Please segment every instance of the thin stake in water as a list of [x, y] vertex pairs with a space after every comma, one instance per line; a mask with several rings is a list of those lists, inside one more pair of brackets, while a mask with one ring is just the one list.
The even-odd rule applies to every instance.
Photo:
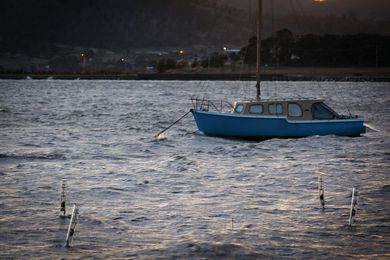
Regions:
[[73, 238], [78, 219], [78, 209], [76, 205], [74, 205], [68, 230], [66, 238], [65, 246], [68, 247], [70, 247], [73, 240]]
[[354, 186], [352, 192], [352, 193], [350, 213], [349, 220], [349, 226], [351, 226], [355, 221], [356, 212], [357, 208], [357, 202], [358, 204], [357, 197], [357, 190], [356, 192]]
[[323, 209], [325, 209], [325, 202], [324, 195], [323, 180], [323, 176], [324, 175], [320, 174], [319, 179], [319, 196], [321, 204]]
[[62, 180], [61, 192], [60, 205], [60, 216], [65, 217], [66, 215], [66, 180]]

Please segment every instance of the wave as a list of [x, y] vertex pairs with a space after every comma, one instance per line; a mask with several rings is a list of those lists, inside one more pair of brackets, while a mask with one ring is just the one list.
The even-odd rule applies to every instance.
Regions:
[[0, 107], [0, 113], [9, 113], [12, 111], [8, 108], [4, 107]]
[[57, 153], [52, 153], [54, 154], [28, 154], [24, 155], [10, 154], [0, 154], [0, 159], [13, 160], [65, 160], [67, 159], [65, 155]]
[[196, 242], [188, 242], [177, 245], [169, 248], [146, 250], [139, 255], [146, 256], [151, 256], [151, 258], [164, 254], [167, 255], [176, 255], [180, 254], [180, 258], [189, 259], [225, 259], [223, 258], [232, 259], [257, 259], [268, 258], [272, 256], [250, 250], [250, 249], [238, 244], [230, 243]]

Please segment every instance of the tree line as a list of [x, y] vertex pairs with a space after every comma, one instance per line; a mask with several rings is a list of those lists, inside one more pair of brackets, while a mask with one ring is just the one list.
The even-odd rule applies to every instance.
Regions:
[[[390, 36], [386, 36], [373, 34], [335, 35], [318, 35], [308, 34], [300, 36], [295, 36], [292, 32], [287, 29], [277, 31], [273, 36], [262, 40], [261, 47], [262, 64], [284, 66], [354, 66], [361, 67], [390, 66]], [[241, 49], [240, 54], [246, 64], [252, 65], [256, 63], [257, 38], [253, 37], [249, 39], [248, 44]]]
[[[262, 40], [261, 47], [261, 62], [263, 66], [305, 66], [328, 67], [383, 67], [390, 66], [390, 36], [386, 36], [375, 34], [333, 35], [316, 35], [310, 34], [295, 36], [289, 29], [284, 29], [278, 31], [272, 36]], [[228, 54], [224, 52], [215, 52], [210, 55], [199, 60], [197, 58], [187, 66], [196, 67], [223, 67], [228, 60], [232, 64], [243, 63], [249, 66], [255, 66], [257, 57], [257, 37], [253, 36], [248, 40], [248, 44], [240, 49], [239, 53], [234, 53]], [[157, 69], [160, 73], [170, 69], [178, 69], [184, 67], [182, 62], [179, 67], [175, 60], [169, 59], [162, 59], [158, 62]]]

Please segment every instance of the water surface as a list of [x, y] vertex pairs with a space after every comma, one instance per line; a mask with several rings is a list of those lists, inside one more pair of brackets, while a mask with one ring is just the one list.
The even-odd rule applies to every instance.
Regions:
[[[390, 150], [390, 87], [388, 83], [263, 82], [263, 96], [267, 98], [307, 96], [324, 97], [336, 111], [363, 115], [368, 124], [379, 131], [371, 131], [358, 138], [327, 136], [316, 136], [298, 139], [272, 139], [261, 142], [254, 142], [207, 137], [198, 134], [193, 120], [189, 115], [157, 140], [154, 135], [191, 109], [191, 95], [216, 99], [251, 98], [255, 91], [251, 82], [114, 81], [42, 81], [0, 81], [0, 258], [7, 258], [166, 258], [331, 258], [390, 258], [390, 211], [389, 207], [390, 191], [389, 168]], [[73, 203], [78, 205], [80, 213], [72, 248], [63, 248], [69, 219], [58, 218], [61, 179], [67, 179], [68, 211]], [[356, 223], [351, 227], [347, 227], [352, 186], [360, 192]], [[326, 204], [326, 210], [322, 211], [318, 195], [318, 173], [323, 172]]]

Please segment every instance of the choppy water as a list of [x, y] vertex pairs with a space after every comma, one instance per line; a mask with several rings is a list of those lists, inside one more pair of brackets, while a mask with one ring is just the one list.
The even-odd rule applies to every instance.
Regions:
[[[390, 181], [389, 177], [390, 141], [390, 87], [388, 83], [364, 83], [264, 82], [263, 93], [266, 97], [273, 97], [277, 91], [287, 97], [299, 92], [304, 95], [326, 97], [335, 110], [363, 115], [368, 123], [377, 129], [357, 138], [331, 136], [296, 139], [273, 139], [261, 142], [253, 142], [206, 137], [198, 134], [192, 118], [188, 117], [168, 131], [163, 139], [155, 139], [154, 135], [187, 111], [191, 107], [190, 96], [194, 94], [220, 99], [227, 97], [237, 98], [255, 91], [243, 90], [249, 83], [239, 82], [190, 82], [84, 81], [0, 81], [0, 258], [210, 258], [214, 259], [237, 258], [247, 259], [270, 258], [390, 258]], [[59, 218], [60, 185], [63, 178], [67, 180], [68, 208], [75, 202], [80, 207], [80, 217], [71, 249], [63, 247], [69, 220]], [[352, 187], [356, 187], [360, 193], [356, 222], [351, 229], [347, 226]], [[326, 210], [322, 212], [318, 196], [318, 171], [324, 173]]]

